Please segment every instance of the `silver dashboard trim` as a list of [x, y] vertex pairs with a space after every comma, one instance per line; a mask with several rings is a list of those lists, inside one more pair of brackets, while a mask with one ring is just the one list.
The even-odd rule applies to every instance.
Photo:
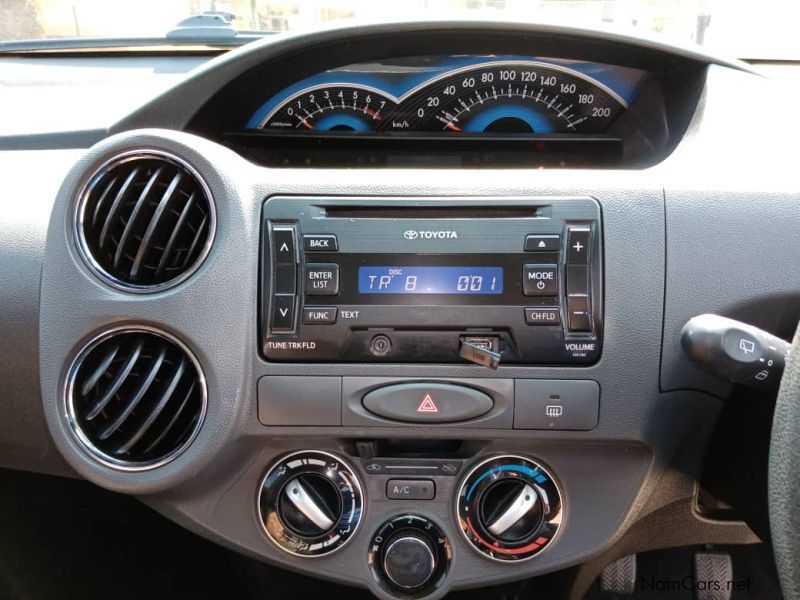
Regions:
[[[196, 168], [184, 159], [173, 153], [152, 147], [142, 147], [117, 154], [95, 169], [80, 189], [72, 220], [74, 237], [78, 251], [84, 263], [95, 276], [108, 285], [118, 290], [138, 294], [145, 294], [163, 291], [174, 287], [188, 280], [207, 259], [216, 237], [217, 221], [217, 207], [209, 186]], [[208, 237], [197, 259], [188, 269], [179, 275], [163, 283], [152, 285], [137, 285], [120, 280], [106, 271], [94, 257], [85, 237], [84, 230], [85, 209], [90, 194], [105, 174], [113, 168], [122, 164], [141, 159], [149, 159], [164, 160], [184, 169], [196, 179], [209, 203], [209, 232]]]
[[[367, 502], [365, 501], [364, 488], [355, 470], [350, 463], [334, 453], [316, 449], [301, 449], [284, 454], [280, 454], [275, 458], [265, 474], [259, 481], [255, 504], [255, 515], [261, 530], [269, 541], [278, 549], [292, 556], [304, 559], [315, 559], [326, 558], [338, 552], [348, 544], [356, 535], [362, 522], [366, 519]], [[275, 539], [266, 526], [261, 511], [261, 499], [266, 481], [278, 465], [295, 456], [310, 453], [319, 454], [332, 459], [342, 464], [350, 474], [354, 487], [353, 491], [361, 497], [361, 513], [353, 528], [352, 532], [344, 542], [328, 551], [320, 554], [302, 554], [294, 551], [281, 544], [279, 540]]]
[[[137, 325], [121, 325], [104, 330], [90, 339], [77, 354], [70, 365], [64, 382], [63, 395], [63, 404], [64, 414], [73, 437], [86, 455], [103, 465], [119, 471], [130, 472], [140, 472], [155, 469], [169, 463], [180, 455], [193, 443], [204, 423], [207, 414], [208, 400], [207, 380], [200, 364], [194, 353], [178, 338], [160, 329], [151, 326], [135, 324]], [[140, 463], [120, 460], [109, 455], [96, 447], [80, 428], [73, 401], [73, 394], [77, 372], [90, 351], [114, 335], [135, 332], [149, 333], [160, 337], [174, 344], [186, 354], [196, 370], [202, 396], [202, 404], [200, 416], [191, 434], [183, 444], [167, 455], [156, 460]]]
[[[453, 505], [456, 527], [460, 534], [471, 550], [482, 557], [499, 564], [512, 565], [528, 561], [539, 557], [553, 546], [564, 528], [566, 516], [566, 499], [557, 479], [553, 475], [551, 470], [538, 459], [516, 454], [494, 454], [480, 461], [466, 472], [457, 488]], [[510, 459], [533, 463], [550, 478], [557, 491], [560, 498], [560, 511], [559, 526], [554, 535], [547, 544], [538, 552], [525, 558], [510, 561], [492, 556], [480, 550], [469, 538], [462, 527], [459, 515], [459, 504], [461, 493], [466, 482], [475, 472], [488, 463], [500, 459]], [[548, 505], [550, 500], [543, 497], [543, 504]]]

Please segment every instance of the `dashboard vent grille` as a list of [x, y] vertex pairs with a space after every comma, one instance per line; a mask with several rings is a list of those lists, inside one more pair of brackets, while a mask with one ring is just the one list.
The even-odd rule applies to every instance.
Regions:
[[108, 332], [90, 343], [80, 354], [71, 369], [66, 398], [68, 416], [79, 441], [94, 455], [106, 464], [127, 469], [150, 468], [168, 462], [192, 442], [201, 425], [206, 411], [206, 385], [198, 364], [185, 347], [176, 340], [149, 329], [128, 329]]
[[176, 157], [158, 152], [141, 152], [116, 158], [96, 173], [82, 197], [78, 219], [78, 236], [82, 251], [93, 270], [114, 286], [133, 291], [153, 291], [176, 284], [188, 277], [206, 256], [214, 236], [215, 216], [210, 192], [196, 171]]

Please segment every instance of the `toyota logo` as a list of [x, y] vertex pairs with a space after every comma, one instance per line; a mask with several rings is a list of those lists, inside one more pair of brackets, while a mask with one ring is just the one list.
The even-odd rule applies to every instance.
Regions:
[[413, 240], [418, 238], [419, 236], [419, 232], [415, 230], [406, 230], [403, 235], [405, 239], [409, 240]]

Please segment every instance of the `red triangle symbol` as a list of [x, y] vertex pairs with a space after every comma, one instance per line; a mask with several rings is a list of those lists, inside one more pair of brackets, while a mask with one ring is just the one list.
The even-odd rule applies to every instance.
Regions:
[[432, 398], [430, 394], [426, 394], [422, 400], [416, 411], [418, 413], [438, 413], [439, 410]]

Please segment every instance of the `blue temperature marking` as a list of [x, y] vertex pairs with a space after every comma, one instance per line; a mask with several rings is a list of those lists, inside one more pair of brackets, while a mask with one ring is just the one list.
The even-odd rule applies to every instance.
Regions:
[[515, 118], [526, 123], [536, 134], [546, 134], [555, 132], [555, 128], [548, 118], [537, 111], [526, 106], [504, 105], [498, 105], [486, 109], [482, 111], [466, 123], [462, 131], [471, 132], [483, 132], [495, 121], [505, 118]]
[[492, 469], [485, 473], [475, 481], [468, 491], [466, 497], [468, 502], [476, 487], [481, 481], [495, 472], [510, 471], [518, 471], [526, 474], [533, 478], [538, 483], [543, 483], [547, 481], [547, 478], [537, 470], [521, 465], [504, 465], [492, 468]]
[[345, 113], [332, 113], [322, 117], [315, 121], [314, 125], [314, 129], [324, 131], [332, 130], [337, 127], [341, 127], [350, 130], [360, 132], [365, 132], [371, 129], [365, 120], [353, 115]]

